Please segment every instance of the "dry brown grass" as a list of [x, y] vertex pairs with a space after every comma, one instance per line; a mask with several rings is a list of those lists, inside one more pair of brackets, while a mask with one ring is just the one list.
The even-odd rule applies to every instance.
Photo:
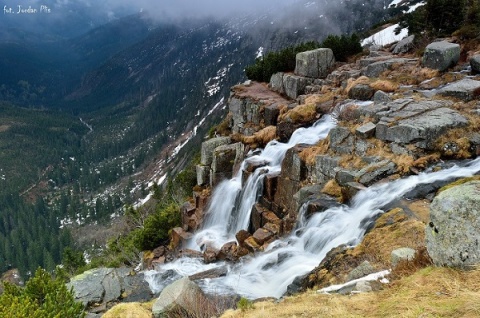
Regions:
[[418, 271], [411, 276], [405, 277], [378, 292], [358, 294], [347, 296], [318, 294], [312, 291], [293, 297], [287, 297], [277, 304], [270, 301], [256, 303], [254, 309], [243, 312], [230, 310], [223, 314], [223, 318], [257, 318], [310, 317], [421, 317], [480, 317], [480, 304], [478, 300], [480, 296], [480, 270], [463, 272], [452, 269], [427, 267]]
[[267, 143], [276, 138], [276, 126], [268, 126], [250, 136], [244, 136], [236, 137], [245, 144], [250, 145], [252, 145], [257, 144], [261, 146], [265, 146]]
[[342, 200], [342, 189], [338, 183], [333, 179], [328, 181], [321, 191], [322, 193], [330, 195], [340, 199], [341, 202]]
[[349, 78], [347, 81], [347, 85], [345, 89], [345, 93], [348, 94], [348, 93], [351, 89], [353, 87], [360, 84], [364, 84], [368, 85], [371, 83], [371, 79], [365, 76], [360, 76], [359, 78], [355, 79]]
[[105, 313], [102, 317], [107, 318], [151, 318], [152, 316], [151, 312], [154, 300], [148, 303], [125, 303], [119, 304], [113, 307]]
[[299, 154], [299, 157], [309, 165], [315, 165], [317, 156], [326, 154], [328, 152], [329, 144], [329, 139], [327, 138], [320, 141], [314, 146], [303, 149]]
[[[354, 248], [353, 253], [357, 255], [367, 255], [369, 259], [372, 263], [380, 265], [379, 267], [390, 268], [391, 253], [393, 250], [404, 247], [409, 247], [415, 249], [421, 248], [424, 244], [425, 223], [414, 219], [409, 219], [402, 209], [395, 209], [386, 213], [377, 221], [375, 229], [368, 233], [360, 244]], [[382, 219], [385, 221], [382, 227]]]
[[368, 164], [367, 163], [363, 161], [362, 157], [355, 155], [343, 155], [340, 160], [339, 162], [339, 166], [343, 168], [354, 169], [360, 169], [366, 166]]
[[399, 87], [398, 83], [395, 83], [389, 80], [378, 80], [370, 84], [370, 87], [374, 89], [375, 90], [381, 90], [385, 92], [393, 92], [397, 91]]

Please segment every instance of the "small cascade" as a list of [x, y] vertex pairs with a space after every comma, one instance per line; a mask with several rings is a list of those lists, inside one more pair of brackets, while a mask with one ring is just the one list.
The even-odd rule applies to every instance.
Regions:
[[[427, 172], [379, 185], [375, 185], [361, 191], [353, 198], [350, 206], [345, 205], [331, 208], [321, 213], [314, 214], [307, 219], [300, 210], [300, 216], [294, 231], [287, 237], [271, 243], [265, 252], [242, 258], [240, 262], [229, 267], [226, 276], [201, 281], [200, 286], [207, 292], [215, 294], [239, 294], [248, 298], [273, 297], [281, 297], [296, 277], [307, 274], [317, 266], [331, 249], [343, 244], [354, 246], [360, 242], [365, 234], [370, 220], [384, 212], [381, 208], [401, 197], [418, 185], [471, 176], [480, 171], [480, 157], [462, 166], [456, 166], [436, 172]], [[233, 240], [237, 230], [247, 228], [250, 217], [250, 211], [260, 192], [264, 176], [269, 173], [278, 173], [284, 156], [288, 149], [299, 143], [315, 143], [326, 136], [334, 124], [330, 117], [326, 117], [313, 127], [297, 130], [287, 144], [272, 142], [259, 154], [250, 157], [242, 164], [243, 169], [248, 162], [266, 162], [266, 166], [259, 168], [250, 177], [243, 190], [241, 184], [241, 171], [232, 179], [224, 182], [218, 186], [214, 192], [203, 229], [198, 232], [190, 242], [190, 247], [198, 247], [202, 244], [215, 244], [219, 247], [224, 243]], [[167, 270], [173, 270], [182, 275], [189, 275], [207, 270], [213, 267], [225, 267], [225, 263], [203, 265], [199, 263], [180, 259], [155, 271], [145, 272], [146, 279], [153, 291], [158, 292], [163, 288], [162, 277]]]
[[[288, 143], [283, 143], [276, 141], [272, 141], [259, 153], [251, 156], [243, 162], [240, 170], [232, 179], [224, 181], [217, 186], [212, 196], [203, 227], [193, 237], [187, 244], [188, 248], [197, 250], [203, 246], [207, 245], [219, 248], [224, 244], [235, 239], [235, 234], [239, 231], [248, 228], [252, 207], [257, 201], [263, 187], [263, 179], [270, 174], [278, 174], [281, 170], [281, 164], [288, 149], [300, 144], [312, 145], [325, 138], [330, 130], [335, 127], [335, 123], [331, 116], [325, 115], [311, 127], [297, 129], [292, 135]], [[243, 189], [241, 183], [243, 171], [248, 164], [259, 164], [264, 166], [255, 170], [249, 177]]]

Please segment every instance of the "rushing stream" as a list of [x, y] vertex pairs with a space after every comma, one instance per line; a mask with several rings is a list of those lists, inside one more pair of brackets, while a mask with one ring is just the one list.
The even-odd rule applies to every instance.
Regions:
[[[461, 167], [457, 166], [435, 172], [423, 173], [380, 185], [374, 185], [360, 192], [354, 197], [350, 206], [345, 205], [312, 215], [308, 220], [300, 217], [295, 231], [285, 238], [276, 241], [270, 244], [267, 251], [248, 257], [244, 257], [238, 264], [228, 265], [222, 262], [206, 265], [197, 259], [182, 258], [155, 270], [146, 272], [146, 279], [153, 291], [157, 292], [180, 276], [189, 275], [214, 268], [227, 268], [228, 272], [226, 276], [203, 280], [200, 284], [205, 291], [216, 294], [232, 293], [251, 298], [268, 297], [266, 296], [281, 297], [286, 291], [288, 286], [297, 276], [304, 275], [314, 269], [331, 249], [342, 244], [353, 246], [359, 243], [364, 236], [369, 220], [381, 213], [384, 206], [401, 197], [420, 184], [426, 184], [461, 177], [470, 176], [480, 171], [480, 157]], [[235, 239], [235, 233], [248, 227], [251, 209], [258, 197], [265, 173], [278, 173], [286, 151], [298, 143], [314, 144], [326, 136], [334, 124], [330, 116], [326, 116], [311, 128], [297, 130], [287, 144], [272, 142], [259, 154], [245, 160], [252, 162], [268, 162], [267, 166], [257, 169], [250, 177], [242, 190], [241, 183], [241, 171], [233, 178], [220, 184], [214, 191], [203, 229], [196, 233], [189, 243], [190, 248], [199, 249], [201, 245], [208, 243], [218, 247]], [[248, 163], [244, 162], [242, 168]]]

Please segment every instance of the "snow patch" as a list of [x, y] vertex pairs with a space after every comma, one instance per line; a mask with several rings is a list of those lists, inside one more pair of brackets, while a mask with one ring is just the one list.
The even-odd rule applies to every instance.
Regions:
[[363, 40], [361, 44], [363, 46], [373, 44], [382, 46], [397, 42], [408, 36], [408, 30], [404, 27], [398, 35], [395, 34], [395, 30], [400, 24], [395, 24], [384, 29]]

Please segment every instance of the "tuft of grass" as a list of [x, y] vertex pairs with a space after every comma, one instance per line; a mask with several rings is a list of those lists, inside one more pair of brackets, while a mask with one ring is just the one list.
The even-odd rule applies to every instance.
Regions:
[[342, 189], [340, 185], [336, 182], [337, 181], [333, 179], [328, 181], [321, 191], [322, 193], [330, 195], [340, 199], [341, 202], [342, 200]]
[[147, 303], [123, 303], [116, 305], [106, 312], [102, 317], [107, 318], [151, 318], [152, 316], [151, 312], [153, 304], [155, 300]]
[[255, 307], [253, 301], [250, 300], [246, 298], [242, 297], [241, 297], [239, 301], [237, 303], [237, 308], [244, 312], [248, 310], [256, 308]]

